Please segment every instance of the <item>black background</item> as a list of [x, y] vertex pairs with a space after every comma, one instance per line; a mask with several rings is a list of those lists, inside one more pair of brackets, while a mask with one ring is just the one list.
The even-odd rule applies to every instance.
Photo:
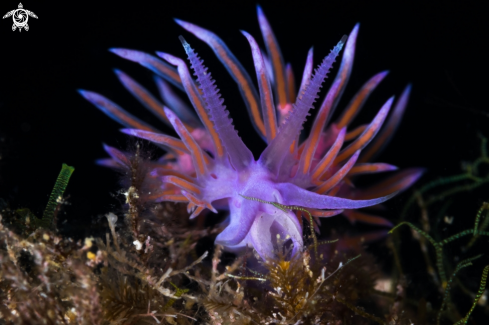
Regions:
[[[80, 234], [93, 217], [119, 207], [117, 178], [114, 172], [94, 165], [95, 159], [106, 157], [101, 143], [126, 148], [128, 138], [117, 131], [121, 127], [79, 96], [75, 89], [92, 90], [104, 95], [134, 114], [167, 132], [172, 132], [156, 121], [119, 83], [111, 69], [120, 68], [155, 93], [150, 71], [136, 64], [122, 59], [107, 51], [111, 47], [131, 48], [153, 53], [157, 50], [183, 57], [184, 53], [177, 36], [183, 35], [202, 57], [215, 78], [236, 125], [245, 142], [257, 156], [265, 146], [252, 129], [235, 84], [210, 49], [173, 22], [172, 17], [195, 23], [216, 33], [224, 40], [249, 72], [253, 70], [249, 46], [239, 29], [248, 31], [263, 45], [256, 17], [256, 1], [139, 1], [129, 4], [122, 2], [55, 2], [23, 1], [24, 8], [33, 11], [40, 19], [29, 18], [30, 31], [11, 31], [12, 19], [0, 20], [0, 133], [1, 137], [0, 194], [15, 207], [29, 206], [37, 215], [41, 215], [63, 161], [76, 168], [66, 193], [71, 195], [67, 227]], [[468, 2], [425, 1], [421, 4], [413, 1], [344, 1], [262, 1], [261, 5], [271, 24], [280, 44], [286, 62], [292, 62], [298, 84], [309, 47], [314, 45], [316, 65], [344, 34], [348, 34], [356, 22], [361, 23], [352, 77], [340, 105], [344, 105], [366, 80], [376, 73], [388, 69], [392, 71], [370, 98], [356, 122], [369, 121], [387, 98], [393, 94], [399, 95], [407, 83], [413, 83], [413, 92], [405, 117], [395, 137], [379, 159], [402, 167], [419, 166], [428, 168], [425, 180], [459, 172], [461, 161], [476, 158], [479, 154], [478, 132], [489, 136], [489, 110], [487, 106], [488, 70], [488, 26], [483, 1]], [[2, 1], [0, 7], [1, 15], [18, 7], [18, 1]], [[471, 217], [479, 206], [481, 198], [465, 206]], [[394, 199], [394, 205], [403, 203]]]

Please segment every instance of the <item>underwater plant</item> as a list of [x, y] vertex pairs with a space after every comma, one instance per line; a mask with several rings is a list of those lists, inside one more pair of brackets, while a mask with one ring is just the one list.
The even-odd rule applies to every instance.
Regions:
[[51, 194], [47, 205], [42, 218], [39, 222], [39, 226], [47, 228], [51, 225], [56, 214], [59, 204], [62, 200], [63, 194], [68, 184], [70, 178], [75, 168], [63, 163], [62, 168], [59, 174], [54, 187]]
[[[417, 307], [419, 316], [418, 321], [423, 323], [444, 324], [467, 324], [474, 311], [480, 312], [484, 310], [486, 319], [488, 314], [486, 282], [489, 271], [486, 251], [489, 221], [489, 204], [481, 200], [487, 197], [487, 185], [489, 181], [489, 175], [486, 168], [489, 163], [487, 152], [487, 139], [480, 135], [481, 141], [480, 156], [472, 161], [462, 163], [463, 171], [454, 175], [442, 177], [429, 182], [414, 190], [413, 194], [407, 201], [400, 214], [400, 222], [389, 231], [391, 248], [395, 258], [395, 269], [391, 276], [393, 283], [411, 282], [410, 286], [404, 285], [410, 292], [411, 296], [422, 296], [407, 304]], [[419, 251], [423, 258], [421, 263], [417, 262], [415, 267], [408, 262], [415, 246], [410, 241], [399, 229], [407, 225], [411, 230], [412, 237], [419, 243]], [[419, 284], [406, 278], [413, 276], [411, 272], [418, 273], [423, 264], [426, 269], [426, 281], [421, 290], [416, 290]], [[466, 225], [466, 208], [475, 204], [479, 205], [472, 227]], [[482, 317], [472, 317], [471, 322], [476, 323]], [[419, 215], [419, 221], [412, 220], [413, 215]], [[483, 188], [475, 196], [473, 192], [479, 188]], [[416, 207], [420, 214], [412, 214]], [[429, 293], [435, 291], [434, 299]], [[405, 247], [410, 247], [406, 256]]]
[[19, 208], [12, 211], [7, 207], [3, 207], [1, 212], [5, 213], [7, 215], [13, 229], [24, 236], [28, 235], [35, 231], [37, 228], [56, 229], [57, 225], [57, 216], [62, 206], [65, 202], [63, 196], [65, 190], [68, 184], [70, 178], [75, 168], [64, 163], [63, 164], [54, 186], [43, 214], [42, 218], [37, 218], [30, 209], [26, 207]]
[[[178, 216], [186, 212], [166, 202], [158, 211], [153, 211], [154, 217], [167, 226], [153, 227], [146, 240], [142, 254], [135, 248], [128, 236], [130, 228], [124, 231], [116, 230], [117, 216], [111, 212], [106, 215], [110, 232], [106, 234], [106, 240], [90, 237], [76, 241], [60, 233], [51, 224], [58, 210], [64, 192], [74, 168], [64, 164], [54, 187], [42, 219], [33, 219], [31, 213], [24, 219], [18, 220], [19, 213], [4, 207], [0, 212], [0, 324], [87, 324], [123, 324], [127, 325], [144, 324], [190, 324], [197, 320], [191, 316], [196, 313], [192, 308], [197, 298], [186, 294], [190, 289], [181, 287], [189, 282], [182, 282], [182, 273], [187, 272], [201, 262], [207, 256], [207, 252], [191, 261], [177, 257], [194, 256], [195, 242], [212, 231], [189, 229], [182, 221], [189, 221]], [[138, 159], [132, 159], [132, 169], [136, 171], [140, 168]], [[11, 231], [23, 222], [21, 235]], [[131, 211], [137, 215], [141, 211]], [[141, 189], [135, 188], [135, 193]], [[160, 249], [154, 250], [154, 245]]]
[[[303, 248], [302, 229], [302, 212], [307, 211], [318, 225], [320, 217], [330, 217], [342, 213], [352, 222], [359, 221], [382, 225], [391, 225], [386, 219], [355, 210], [382, 203], [414, 183], [422, 175], [422, 170], [414, 168], [398, 172], [371, 188], [359, 189], [352, 184], [357, 175], [397, 170], [395, 166], [383, 163], [366, 163], [386, 144], [398, 125], [408, 100], [410, 85], [405, 89], [395, 105], [393, 96], [387, 100], [370, 124], [360, 126], [347, 132], [347, 128], [371, 93], [388, 73], [382, 72], [374, 76], [364, 85], [335, 122], [330, 121], [351, 74], [359, 24], [354, 27], [347, 40], [344, 36], [313, 73], [313, 50], [309, 51], [299, 91], [296, 93], [291, 65], [284, 67], [283, 58], [272, 30], [262, 10], [258, 6], [258, 18], [267, 50], [268, 59], [261, 51], [256, 41], [250, 34], [243, 32], [251, 47], [258, 83], [258, 92], [250, 77], [222, 40], [213, 33], [190, 23], [178, 20], [176, 22], [212, 48], [238, 85], [255, 129], [268, 145], [257, 161], [236, 132], [214, 82], [201, 60], [187, 42], [180, 37], [197, 80], [193, 79], [184, 61], [167, 53], [157, 52], [168, 64], [149, 54], [127, 49], [110, 49], [113, 53], [147, 67], [159, 76], [156, 80], [164, 105], [135, 81], [121, 71], [116, 72], [123, 85], [141, 102], [163, 121], [174, 128], [180, 139], [164, 134], [130, 114], [108, 99], [94, 92], [81, 90], [84, 97], [112, 118], [128, 128], [121, 132], [151, 141], [170, 151], [156, 162], [149, 162], [153, 188], [137, 195], [156, 201], [187, 202], [190, 218], [194, 218], [207, 209], [211, 211], [230, 210], [225, 229], [217, 236], [216, 243], [232, 250], [252, 246], [262, 258], [273, 256], [277, 235], [290, 239], [294, 254]], [[345, 50], [339, 70], [319, 109], [308, 137], [303, 141], [301, 131], [329, 70], [344, 46]], [[105, 146], [112, 159], [101, 160], [101, 164], [120, 169], [128, 165], [128, 155], [114, 148]], [[200, 120], [196, 119], [186, 104], [174, 94], [166, 81], [185, 91]], [[279, 205], [302, 207], [294, 212], [266, 202], [274, 202]], [[319, 229], [313, 223], [311, 233]], [[391, 106], [393, 111], [387, 120]], [[342, 149], [345, 142], [351, 143]]]
[[[470, 247], [481, 236], [489, 236], [489, 232], [484, 230], [488, 223], [479, 226], [481, 216], [484, 211], [489, 209], [489, 204], [484, 202], [482, 206], [477, 213], [473, 229], [466, 229], [447, 238], [437, 241], [425, 231], [417, 227], [410, 222], [404, 221], [395, 226], [389, 233], [392, 233], [400, 227], [404, 225], [408, 226], [419, 236], [419, 240], [428, 268], [428, 274], [430, 274], [443, 293], [443, 300], [436, 316], [436, 324], [439, 325], [443, 315], [453, 318], [460, 317], [456, 306], [450, 300], [450, 292], [453, 287], [458, 285], [463, 288], [464, 292], [474, 298], [471, 308], [463, 318], [458, 320], [455, 324], [467, 324], [469, 318], [476, 307], [481, 297], [486, 295], [485, 291], [487, 278], [489, 271], [489, 265], [485, 266], [482, 272], [479, 288], [476, 294], [470, 293], [456, 277], [457, 273], [464, 268], [473, 265], [472, 262], [482, 257], [483, 254], [481, 254], [467, 258], [459, 262], [451, 272], [451, 276], [447, 279], [446, 270], [450, 267], [444, 259], [443, 248], [452, 242], [463, 238], [472, 235], [472, 237], [466, 247]], [[437, 273], [433, 269], [430, 258], [428, 256], [428, 251], [425, 245], [425, 241], [430, 242], [435, 251], [435, 257]], [[424, 213], [428, 213], [425, 210], [423, 206]]]
[[[301, 253], [288, 258], [286, 253], [278, 251], [275, 257], [263, 261], [263, 267], [267, 274], [235, 275], [242, 260], [238, 259], [223, 272], [218, 269], [223, 246], [216, 246], [213, 258], [213, 267], [211, 281], [206, 281], [191, 276], [191, 279], [202, 285], [205, 295], [200, 299], [208, 314], [212, 324], [355, 324], [387, 324], [383, 317], [378, 317], [367, 311], [358, 303], [366, 298], [371, 299], [372, 291], [379, 273], [378, 269], [369, 256], [358, 255], [348, 258], [349, 254], [336, 252], [326, 260], [312, 259], [308, 247]], [[263, 294], [263, 285], [267, 287], [266, 294]], [[395, 324], [409, 324], [404, 321]], [[403, 321], [408, 320], [401, 316]]]
[[[184, 205], [165, 202], [153, 206], [147, 212], [138, 197], [145, 190], [142, 176], [147, 176], [147, 166], [141, 153], [142, 149], [138, 145], [129, 159], [128, 209], [125, 222], [120, 223], [114, 213], [107, 213], [108, 230], [104, 239], [91, 237], [76, 241], [57, 232], [42, 227], [22, 237], [9, 230], [8, 212], [2, 209], [0, 217], [0, 324], [99, 324], [103, 325], [172, 324], [363, 324], [401, 325], [424, 324], [466, 324], [474, 320], [473, 314], [480, 312], [479, 301], [488, 295], [485, 291], [489, 266], [477, 275], [478, 287], [474, 293], [464, 286], [475, 287], [470, 283], [462, 282], [458, 274], [481, 258], [480, 254], [463, 259], [452, 270], [442, 251], [453, 241], [472, 237], [466, 247], [486, 246], [480, 239], [487, 236], [489, 204], [483, 204], [477, 214], [474, 227], [447, 238], [439, 240], [407, 222], [399, 224], [396, 228], [408, 224], [433, 243], [436, 257], [445, 273], [438, 273], [444, 284], [437, 288], [439, 304], [428, 305], [426, 299], [412, 299], [409, 289], [418, 283], [395, 283], [396, 275], [390, 272], [386, 275], [391, 284], [391, 290], [378, 290], [379, 280], [386, 276], [374, 260], [378, 257], [350, 247], [349, 251], [344, 250], [345, 243], [338, 239], [306, 245], [295, 255], [290, 254], [292, 248], [284, 244], [288, 239], [277, 235], [278, 247], [274, 247], [274, 256], [259, 260], [262, 269], [251, 268], [247, 261], [251, 254], [244, 254], [232, 259], [223, 255], [223, 246], [215, 245], [211, 260], [207, 251], [202, 252], [201, 238], [217, 236], [217, 226], [203, 229], [185, 217], [187, 212]], [[71, 170], [65, 165], [53, 192], [64, 189]], [[257, 202], [290, 211], [301, 208], [261, 200]], [[461, 304], [455, 290], [464, 291], [463, 298], [471, 303], [467, 307]], [[319, 258], [311, 256], [317, 248], [320, 252]], [[410, 256], [402, 255], [402, 261], [406, 262]], [[133, 239], [145, 241], [136, 245]], [[424, 295], [431, 290], [424, 288]]]

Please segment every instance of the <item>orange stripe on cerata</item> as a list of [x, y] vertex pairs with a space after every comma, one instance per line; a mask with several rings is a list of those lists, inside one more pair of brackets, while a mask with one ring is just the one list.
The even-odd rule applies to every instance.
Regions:
[[[170, 147], [176, 151], [178, 155], [190, 154], [189, 150], [188, 149], [184, 143], [179, 139], [175, 139], [171, 137], [167, 137], [166, 135], [162, 134], [154, 134], [146, 136], [146, 139], [159, 143], [165, 144], [169, 147]], [[176, 157], [170, 153], [165, 155], [166, 160], [167, 159], [173, 159]], [[204, 157], [204, 161], [208, 164], [210, 163], [210, 159], [205, 153]]]
[[279, 52], [278, 47], [272, 36], [271, 32], [266, 35], [267, 41], [272, 60], [272, 63], [274, 67], [276, 87], [278, 96], [279, 105], [285, 105], [287, 102], [286, 88], [284, 74], [284, 68], [281, 61]]
[[327, 118], [329, 110], [321, 110], [317, 116], [310, 134], [308, 139], [305, 143], [305, 148], [303, 153], [304, 157], [303, 174], [307, 174], [310, 168], [310, 166], [313, 160], [314, 150], [319, 140], [319, 138]]
[[340, 181], [345, 177], [354, 165], [355, 164], [359, 154], [359, 152], [356, 152], [335, 174], [322, 185], [314, 191], [320, 194], [324, 193], [332, 188]]
[[296, 99], [295, 80], [294, 76], [293, 71], [290, 65], [288, 65], [286, 71], [286, 77], [288, 93], [288, 102], [290, 103], [294, 103]]
[[332, 188], [340, 181], [345, 177], [354, 165], [358, 157], [359, 152], [358, 152], [347, 161], [347, 163], [342, 166], [334, 175], [325, 182], [318, 188], [314, 190], [315, 192], [320, 194], [324, 193], [328, 191]]
[[330, 178], [326, 181], [318, 188], [313, 191], [317, 193], [322, 194], [326, 192], [332, 188], [346, 175], [346, 171], [342, 170], [344, 169], [342, 168]]
[[412, 181], [410, 177], [403, 178], [399, 178], [399, 175], [396, 175], [380, 183], [375, 185], [368, 189], [368, 193], [362, 194], [360, 199], [368, 199], [371, 197], [376, 197], [388, 195], [395, 192], [403, 189]]
[[201, 206], [197, 206], [196, 209], [195, 209], [190, 217], [192, 219], [199, 215], [205, 208], [206, 207]]
[[159, 70], [168, 77], [172, 79], [175, 82], [182, 84], [182, 81], [178, 73], [157, 60], [155, 60], [154, 64], [157, 69]]
[[355, 166], [352, 168], [348, 174], [348, 175], [361, 174], [359, 173], [373, 172], [378, 171], [380, 168], [379, 164], [372, 163], [374, 164], [366, 164]]
[[262, 136], [265, 136], [266, 133], [264, 123], [261, 117], [259, 107], [255, 97], [252, 91], [252, 87], [244, 76], [240, 70], [228, 56], [226, 52], [219, 47], [219, 57], [227, 63], [230, 69], [238, 81], [239, 85], [245, 96], [250, 106], [250, 110], [254, 121], [256, 125]]
[[396, 124], [394, 123], [389, 123], [392, 120], [389, 120], [389, 121], [387, 125], [381, 132], [373, 141], [373, 143], [370, 143], [368, 147], [366, 152], [364, 152], [361, 161], [368, 161], [382, 146], [385, 142], [393, 133], [395, 129]]
[[377, 130], [377, 128], [376, 127], [372, 127], [366, 132], [356, 140], [352, 144], [339, 154], [335, 161], [336, 162], [340, 162], [346, 159], [350, 156], [356, 151], [360, 149], [364, 144], [368, 142]]
[[307, 174], [311, 165], [313, 157], [314, 145], [312, 145], [313, 140], [315, 139], [311, 139], [311, 141], [306, 141], [309, 143], [305, 145], [305, 149], [302, 153], [301, 157], [303, 160], [303, 165], [302, 174]]
[[323, 210], [311, 209], [309, 210], [312, 216], [317, 217], [328, 217], [333, 216], [338, 214], [340, 212], [337, 210]]
[[169, 182], [179, 187], [184, 190], [195, 193], [196, 194], [200, 194], [201, 192], [200, 190], [195, 184], [182, 179], [175, 176], [165, 176], [164, 179], [165, 182]]
[[163, 201], [183, 202], [188, 202], [188, 200], [185, 196], [177, 194], [175, 195], [163, 195], [158, 198], [158, 201], [162, 202]]
[[360, 212], [355, 210], [352, 210], [348, 211], [348, 217], [349, 219], [353, 219], [356, 221], [360, 221], [365, 223], [381, 225], [385, 225], [389, 221], [379, 216], [370, 215], [362, 212]]
[[303, 142], [298, 146], [297, 150], [297, 154], [299, 155], [300, 158], [300, 156], [304, 150], [305, 146], [305, 142]]
[[371, 83], [371, 79], [359, 92], [355, 97], [343, 114], [337, 124], [337, 128], [342, 128], [350, 123], [358, 111], [360, 107], [363, 103], [365, 99], [371, 92], [373, 88], [375, 88], [378, 83], [372, 82]]
[[336, 145], [331, 148], [321, 160], [316, 167], [312, 175], [312, 179], [315, 180], [319, 179], [330, 165], [336, 156], [340, 149], [343, 143], [341, 140], [340, 142], [336, 143]]
[[290, 144], [289, 150], [291, 154], [295, 154], [294, 153], [296, 147], [296, 144], [297, 140], [294, 140], [291, 145]]
[[[352, 64], [346, 64], [344, 68], [339, 71], [339, 75], [336, 76], [335, 81], [339, 79], [340, 80], [340, 84], [338, 85], [335, 97], [335, 99], [345, 86], [348, 79], [348, 74], [351, 70]], [[338, 126], [340, 129], [342, 128]]]
[[185, 197], [186, 196], [190, 203], [189, 202], [189, 207], [198, 206], [200, 206], [205, 207], [214, 212], [217, 213], [217, 212], [208, 201], [198, 199], [198, 198], [193, 195], [189, 193], [184, 193]]
[[191, 154], [195, 159], [196, 166], [193, 167], [196, 169], [197, 174], [201, 176], [207, 174], [206, 166], [200, 146], [196, 143], [194, 139], [183, 125], [181, 121], [175, 118], [175, 123], [184, 139], [189, 150]]
[[[166, 136], [167, 135], [161, 134], [152, 134], [150, 135], [145, 135], [146, 139], [150, 140], [157, 143], [165, 144], [169, 147], [180, 150], [181, 151], [188, 154], [189, 152], [186, 146], [185, 145], [181, 140]], [[153, 130], [148, 130], [151, 131]]]
[[349, 141], [352, 140], [358, 136], [366, 129], [368, 125], [364, 125], [366, 124], [359, 126], [353, 130], [349, 132], [345, 135], [345, 141]]
[[142, 130], [147, 131], [156, 132], [156, 130], [155, 129], [132, 118], [126, 115], [126, 114], [115, 109], [110, 109], [110, 112], [116, 116], [121, 120], [129, 125], [133, 128]]
[[[203, 158], [206, 164], [206, 165], [210, 165], [211, 161], [211, 159], [208, 155], [207, 153], [203, 152]], [[182, 152], [178, 151], [177, 152], [180, 156], [185, 154], [189, 154], [191, 153], [187, 150], [186, 152]]]
[[365, 153], [362, 156], [361, 162], [367, 161], [371, 159], [374, 154], [376, 154], [390, 135], [391, 134], [383, 134], [379, 137], [376, 137], [376, 141], [368, 146]]
[[200, 200], [193, 195], [189, 194], [191, 193], [188, 193], [184, 194], [188, 199], [190, 203], [189, 204], [191, 207], [196, 206], [205, 206], [206, 202], [202, 200]]
[[267, 84], [268, 84], [265, 73], [260, 74], [260, 81], [263, 87], [262, 87], [265, 93], [264, 95], [263, 93], [265, 105], [265, 110], [264, 114], [267, 114], [268, 120], [268, 127], [270, 131], [270, 137], [269, 141], [273, 140], [275, 138], [277, 131], [276, 119], [275, 114], [275, 109], [274, 105], [272, 101], [272, 97], [270, 93], [268, 93], [269, 88], [268, 88]]
[[156, 174], [156, 177], [167, 176], [175, 176], [185, 180], [189, 182], [192, 182], [192, 178], [180, 172], [173, 169], [155, 168], [154, 170]]
[[148, 192], [148, 194], [144, 196], [144, 199], [147, 201], [153, 201], [158, 199], [163, 196], [172, 195], [174, 195], [175, 191], [176, 190], [168, 190], [164, 191], [156, 190], [157, 191]]
[[169, 123], [169, 121], [166, 115], [163, 110], [162, 106], [154, 100], [155, 99], [151, 96], [145, 91], [140, 87], [136, 85], [134, 85], [131, 89], [135, 92], [137, 96], [139, 96], [144, 102], [150, 106], [152, 111]]
[[389, 187], [385, 189], [380, 189], [374, 192], [371, 193], [370, 192], [368, 197], [376, 197], [385, 196], [393, 193], [405, 187], [405, 184], [403, 183], [399, 183], [401, 184], [396, 184], [395, 186]]

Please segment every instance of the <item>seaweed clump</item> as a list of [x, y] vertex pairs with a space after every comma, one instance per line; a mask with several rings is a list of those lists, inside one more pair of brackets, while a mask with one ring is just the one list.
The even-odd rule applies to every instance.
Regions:
[[[123, 210], [116, 213], [109, 212], [106, 216], [108, 226], [105, 238], [87, 238], [77, 241], [65, 237], [57, 231], [54, 225], [16, 233], [0, 225], [0, 310], [2, 322], [6, 324], [189, 324], [201, 323], [222, 324], [271, 324], [322, 323], [334, 320], [339, 324], [368, 324], [382, 321], [359, 305], [365, 301], [365, 308], [376, 310], [368, 301], [379, 272], [372, 258], [335, 250], [335, 241], [325, 244], [315, 245], [292, 257], [284, 239], [284, 250], [277, 250], [276, 256], [264, 261], [257, 256], [246, 254], [236, 258], [222, 252], [222, 248], [204, 244], [213, 241], [220, 229], [220, 225], [205, 227], [200, 220], [188, 221], [188, 213], [183, 205], [167, 203], [151, 204], [145, 199], [151, 179], [146, 179], [148, 165], [137, 143], [133, 154], [125, 154], [121, 171], [125, 177]], [[63, 200], [59, 193], [51, 197], [57, 201], [48, 203], [49, 211], [58, 211]], [[56, 183], [55, 188], [66, 187], [67, 177], [60, 177], [64, 184]], [[208, 251], [214, 249], [213, 257], [208, 256]]]
[[[421, 212], [422, 227], [415, 226], [413, 222], [404, 220], [393, 229], [406, 225], [411, 227], [421, 246], [431, 284], [426, 288], [434, 288], [437, 294], [420, 296], [415, 282], [409, 281], [408, 258], [403, 254], [397, 230], [391, 243], [397, 267], [394, 272], [385, 273], [366, 250], [351, 247], [346, 250], [342, 238], [320, 242], [310, 233], [312, 244], [293, 256], [289, 238], [277, 237], [275, 254], [263, 260], [256, 252], [246, 252], [235, 257], [223, 251], [222, 247], [208, 245], [221, 230], [219, 225], [205, 226], [202, 219], [190, 220], [184, 205], [171, 203], [153, 204], [147, 195], [153, 190], [149, 164], [142, 153], [140, 145], [136, 144], [134, 152], [120, 157], [124, 199], [121, 210], [106, 214], [107, 230], [104, 238], [91, 237], [76, 241], [60, 234], [53, 222], [64, 200], [62, 196], [68, 180], [66, 173], [58, 179], [64, 183], [54, 185], [58, 190], [50, 199], [43, 222], [34, 221], [14, 232], [6, 227], [9, 218], [27, 224], [27, 217], [20, 218], [18, 211], [3, 210], [0, 222], [0, 324], [98, 324], [102, 325], [171, 324], [316, 324], [358, 325], [467, 324], [472, 315], [481, 311], [476, 307], [483, 300], [489, 265], [477, 274], [478, 291], [471, 280], [460, 276], [483, 258], [476, 250], [479, 239], [488, 236], [489, 204], [484, 203], [477, 214], [474, 227], [444, 238], [431, 232], [428, 214], [435, 209], [442, 217], [444, 212], [425, 202], [442, 202], [425, 198], [425, 186], [408, 203], [418, 202]], [[469, 238], [454, 266], [444, 253], [450, 243]], [[389, 288], [379, 289], [379, 283], [390, 282]], [[461, 304], [455, 297], [461, 292], [465, 298]], [[279, 205], [284, 209], [302, 210], [298, 207]], [[432, 255], [426, 243], [431, 243], [434, 248]], [[454, 190], [443, 193], [460, 193]]]
[[6, 324], [101, 324], [101, 312], [97, 287], [97, 280], [93, 270], [84, 263], [86, 259], [87, 247], [74, 242], [68, 239], [63, 239], [49, 230], [38, 229], [25, 240], [0, 224], [0, 319]]
[[338, 253], [327, 260], [316, 260], [310, 256], [310, 249], [289, 258], [287, 254], [278, 252], [276, 256], [261, 262], [264, 272], [258, 273], [252, 270], [246, 270], [252, 275], [235, 275], [231, 273], [239, 269], [239, 260], [219, 274], [217, 270], [221, 250], [219, 246], [213, 260], [213, 275], [211, 281], [206, 283], [198, 279], [193, 279], [200, 283], [206, 294], [202, 302], [213, 324], [251, 324], [255, 323], [268, 324], [366, 324], [376, 323], [387, 324], [384, 320], [367, 311], [358, 304], [363, 300], [369, 301], [379, 272], [370, 258], [362, 258], [358, 255], [348, 259], [345, 254]]
[[[419, 323], [440, 324], [467, 324], [472, 314], [478, 309], [479, 316], [472, 319], [473, 323], [477, 323], [476, 319], [487, 318], [488, 313], [486, 283], [489, 272], [486, 244], [477, 245], [485, 236], [487, 244], [489, 220], [489, 203], [480, 201], [487, 195], [485, 191], [480, 195], [473, 195], [473, 191], [489, 183], [487, 144], [487, 139], [482, 136], [480, 156], [473, 161], [463, 163], [463, 172], [454, 176], [443, 177], [428, 183], [417, 190], [407, 202], [400, 216], [402, 220], [390, 232], [393, 236], [390, 242], [395, 258], [396, 267], [392, 275], [392, 281], [405, 284], [413, 271], [413, 265], [418, 269], [424, 265], [427, 277], [417, 283], [413, 282], [410, 289], [411, 301], [406, 301], [406, 305], [417, 309]], [[410, 257], [413, 252], [413, 246], [404, 244], [413, 241], [404, 236], [401, 241], [401, 234], [396, 229], [407, 225], [412, 231], [412, 236], [419, 244], [423, 262], [410, 263]], [[467, 214], [466, 210], [467, 206], [479, 204], [479, 208], [475, 216], [473, 226], [467, 227], [465, 220], [471, 220], [456, 215]], [[414, 221], [405, 220], [417, 214], [410, 213], [416, 206], [419, 210], [419, 225]], [[408, 245], [410, 253], [403, 260], [402, 256]]]
[[[59, 234], [52, 222], [63, 201], [61, 196], [69, 178], [64, 164], [43, 217], [28, 224], [37, 228], [31, 232], [29, 227], [18, 227], [18, 234], [4, 227], [5, 220], [0, 216], [0, 324], [136, 324], [161, 323], [163, 319], [170, 324], [188, 324], [196, 319], [187, 315], [196, 312], [184, 310], [193, 305], [192, 300], [188, 303], [182, 302], [187, 289], [178, 287], [183, 283], [180, 274], [200, 263], [207, 253], [189, 263], [184, 256], [195, 247], [195, 242], [191, 241], [194, 235], [187, 228], [179, 231], [171, 231], [174, 225], [167, 228], [163, 226], [153, 232], [155, 242], [149, 235], [143, 244], [137, 245], [127, 237], [133, 232], [116, 230], [117, 216], [112, 213], [106, 215], [110, 231], [104, 240], [90, 237], [76, 242]], [[155, 210], [155, 216], [163, 219], [177, 216], [178, 208], [163, 206]], [[28, 219], [19, 219], [17, 212], [7, 209], [1, 212], [14, 222], [8, 222], [14, 226], [23, 220], [26, 225]], [[155, 244], [158, 253], [153, 254]]]

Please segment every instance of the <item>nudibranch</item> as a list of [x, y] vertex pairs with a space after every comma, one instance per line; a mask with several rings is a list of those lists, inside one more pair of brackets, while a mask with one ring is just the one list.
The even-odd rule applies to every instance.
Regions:
[[[86, 99], [127, 128], [121, 132], [151, 141], [167, 149], [168, 153], [152, 165], [151, 178], [159, 180], [159, 191], [145, 194], [157, 201], [187, 202], [191, 219], [206, 209], [216, 213], [218, 209], [230, 210], [225, 229], [216, 237], [216, 242], [231, 250], [251, 245], [262, 257], [271, 256], [277, 248], [277, 238], [287, 239], [295, 252], [303, 248], [301, 211], [293, 212], [278, 206], [298, 206], [312, 215], [319, 224], [319, 217], [328, 217], [342, 213], [350, 220], [389, 225], [388, 220], [356, 210], [360, 208], [377, 205], [410, 186], [420, 177], [422, 170], [414, 168], [396, 172], [378, 184], [366, 189], [354, 188], [353, 179], [360, 174], [384, 172], [398, 170], [394, 165], [368, 162], [387, 142], [397, 127], [407, 103], [410, 90], [408, 85], [394, 105], [394, 96], [387, 100], [370, 123], [347, 131], [349, 125], [371, 93], [384, 78], [388, 72], [378, 73], [364, 85], [335, 122], [330, 121], [351, 73], [359, 24], [355, 26], [348, 37], [344, 36], [313, 72], [313, 50], [309, 50], [299, 90], [296, 94], [291, 65], [284, 65], [281, 52], [271, 28], [262, 10], [258, 6], [258, 18], [266, 47], [267, 56], [263, 54], [254, 38], [246, 32], [242, 32], [250, 45], [256, 73], [258, 92], [249, 75], [223, 41], [213, 33], [188, 22], [176, 20], [179, 25], [209, 45], [237, 83], [255, 129], [267, 144], [257, 161], [238, 135], [213, 79], [196, 53], [181, 36], [181, 41], [197, 80], [192, 77], [184, 60], [167, 53], [157, 52], [159, 58], [139, 51], [124, 49], [110, 49], [117, 55], [145, 66], [156, 74], [156, 82], [164, 104], [122, 71], [115, 71], [122, 84], [145, 106], [164, 122], [174, 129], [179, 138], [166, 135], [130, 114], [107, 98], [90, 91], [79, 91]], [[344, 46], [344, 51], [340, 68], [315, 117], [312, 128], [305, 140], [301, 140], [301, 131], [330, 69]], [[126, 164], [125, 153], [106, 145], [106, 150], [112, 158], [100, 161], [104, 165], [118, 168]], [[198, 120], [186, 103], [174, 93], [169, 83], [185, 92], [198, 116]], [[266, 202], [277, 202], [277, 206]]]

